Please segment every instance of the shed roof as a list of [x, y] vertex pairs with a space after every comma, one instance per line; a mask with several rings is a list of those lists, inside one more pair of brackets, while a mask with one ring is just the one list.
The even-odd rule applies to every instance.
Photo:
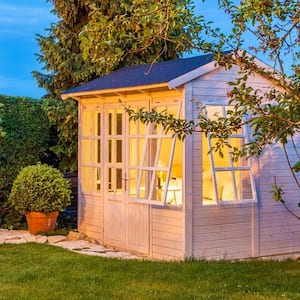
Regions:
[[61, 96], [67, 96], [65, 95], [101, 90], [106, 90], [131, 87], [137, 86], [141, 86], [164, 83], [168, 83], [173, 80], [180, 77], [213, 61], [213, 55], [209, 54], [205, 55], [160, 62], [153, 64], [149, 64], [125, 67], [117, 70], [109, 74], [65, 91]]

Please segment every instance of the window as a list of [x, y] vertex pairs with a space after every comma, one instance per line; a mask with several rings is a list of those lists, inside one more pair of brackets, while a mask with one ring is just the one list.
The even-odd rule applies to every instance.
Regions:
[[95, 193], [99, 193], [101, 190], [101, 171], [102, 173], [101, 163], [102, 159], [101, 154], [101, 112], [97, 111], [83, 110], [82, 114], [82, 118], [81, 143], [80, 148], [81, 146], [80, 156], [81, 154], [81, 190], [84, 192]]
[[[182, 143], [172, 136], [172, 132], [166, 134], [161, 126], [154, 124], [143, 125], [141, 122], [131, 122], [129, 135], [130, 145], [129, 171], [130, 179], [130, 197], [134, 197], [137, 201], [161, 205], [182, 205]], [[166, 104], [156, 104], [155, 109], [160, 112], [166, 112], [174, 115], [180, 118], [181, 105], [177, 102]]]
[[[203, 195], [203, 204], [205, 205], [227, 203], [236, 203], [254, 201], [256, 200], [256, 195], [252, 171], [251, 168], [250, 159], [240, 158], [234, 161], [230, 148], [226, 147], [223, 151], [223, 158], [217, 152], [211, 151], [217, 142], [217, 140], [209, 135], [203, 134], [203, 148], [202, 152], [203, 162], [202, 187]], [[211, 119], [219, 117], [226, 117], [227, 110], [231, 107], [224, 105], [216, 105], [210, 104], [205, 106], [205, 115]], [[246, 127], [244, 127], [239, 131], [231, 135], [228, 142], [233, 147], [240, 149], [243, 144], [247, 143], [247, 134]]]

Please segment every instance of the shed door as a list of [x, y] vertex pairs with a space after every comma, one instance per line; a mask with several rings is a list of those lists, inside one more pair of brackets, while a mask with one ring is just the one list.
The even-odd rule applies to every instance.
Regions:
[[133, 146], [134, 135], [130, 134], [130, 130], [128, 117], [120, 103], [116, 104], [109, 104], [105, 105], [104, 116], [104, 178], [105, 185], [104, 196], [104, 244], [145, 254], [149, 254], [149, 205], [138, 203], [130, 199], [130, 194], [131, 186], [135, 185], [136, 178], [132, 177], [132, 173], [129, 167], [131, 158], [136, 149]]

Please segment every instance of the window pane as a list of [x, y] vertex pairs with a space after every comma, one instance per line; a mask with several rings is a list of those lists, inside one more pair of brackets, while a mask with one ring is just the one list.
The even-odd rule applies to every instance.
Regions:
[[87, 139], [82, 139], [81, 142], [81, 160], [83, 164], [86, 164], [91, 162], [91, 141]]
[[[116, 171], [116, 187], [118, 190], [122, 189], [122, 170], [121, 168], [117, 168]], [[120, 190], [119, 192], [121, 192]]]
[[108, 192], [113, 192], [114, 187], [113, 184], [113, 170], [112, 168], [108, 168]]
[[138, 133], [138, 121], [130, 121], [129, 124], [129, 135], [137, 135]]
[[116, 134], [118, 135], [122, 135], [122, 113], [117, 113], [116, 116]]
[[90, 192], [91, 188], [90, 189], [91, 175], [91, 168], [87, 167], [82, 167], [81, 170], [81, 174], [80, 181], [81, 191], [84, 192]]
[[172, 148], [172, 139], [170, 138], [162, 138], [161, 141], [159, 159], [159, 167], [167, 167], [169, 163], [170, 156], [170, 152]]
[[122, 190], [122, 169], [120, 168], [109, 168], [108, 171], [108, 192], [110, 193], [117, 194], [121, 194]]
[[91, 112], [88, 112], [86, 111], [82, 113], [82, 123], [81, 121], [82, 127], [82, 135], [85, 136], [90, 136], [91, 134]]
[[223, 111], [223, 107], [222, 106], [218, 106], [210, 105], [211, 106], [206, 106], [206, 112], [209, 119], [214, 120], [218, 119], [219, 117], [223, 117], [224, 115]]
[[101, 188], [101, 169], [99, 168], [93, 168], [93, 175], [92, 188], [93, 192], [100, 192]]
[[129, 172], [129, 196], [131, 197], [135, 197], [136, 195], [137, 178], [137, 170], [135, 169], [130, 169]]
[[157, 142], [158, 144], [158, 139], [154, 138], [149, 138], [147, 141], [146, 150], [146, 154], [143, 166], [148, 166], [152, 167], [155, 166], [155, 160], [158, 147]]
[[112, 144], [112, 140], [108, 140], [108, 162], [111, 163], [113, 158], [112, 156], [113, 154]]
[[94, 134], [98, 136], [102, 135], [101, 134], [101, 113], [96, 112], [94, 118], [95, 122], [94, 120]]
[[202, 191], [203, 203], [206, 204], [215, 204], [216, 202], [215, 192], [213, 180], [212, 172], [213, 171], [209, 168], [205, 170], [202, 175]]
[[129, 142], [129, 165], [132, 166], [136, 166], [137, 162], [137, 155], [138, 151], [137, 142], [139, 140], [135, 139], [130, 139]]
[[219, 198], [219, 200], [226, 201], [234, 201], [235, 199], [235, 193], [232, 173], [233, 172], [229, 171], [222, 172], [216, 172], [216, 177], [217, 187]]
[[182, 183], [181, 179], [177, 178], [172, 178], [169, 183], [167, 191], [167, 204], [171, 204], [180, 205], [182, 204]]
[[93, 140], [93, 155], [92, 162], [97, 164], [101, 163], [101, 140], [97, 139], [98, 140]]
[[[226, 147], [222, 149], [222, 151], [223, 157], [221, 157], [218, 151], [214, 151], [214, 149], [212, 153], [214, 162], [216, 168], [221, 167], [229, 167], [231, 166], [229, 154], [228, 150]], [[216, 147], [219, 142], [217, 139], [213, 138], [211, 140], [211, 146], [212, 148]]]
[[122, 161], [122, 140], [116, 140], [116, 161], [117, 163], [121, 163]]
[[235, 171], [236, 185], [237, 183], [238, 193], [238, 198], [239, 200], [244, 199], [254, 199], [253, 190], [251, 183], [251, 177], [250, 170], [241, 170], [239, 171]]
[[114, 114], [110, 113], [108, 115], [108, 134], [111, 135], [113, 134], [113, 115]]

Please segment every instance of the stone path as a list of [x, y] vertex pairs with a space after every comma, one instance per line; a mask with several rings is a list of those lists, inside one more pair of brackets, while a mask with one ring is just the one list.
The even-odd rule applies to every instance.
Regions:
[[71, 232], [66, 236], [61, 235], [53, 236], [31, 235], [28, 231], [24, 230], [12, 230], [0, 229], [0, 244], [18, 244], [31, 242], [42, 243], [46, 243], [64, 248], [78, 253], [97, 256], [106, 257], [128, 259], [141, 259], [138, 256], [125, 252], [120, 251], [102, 246], [93, 241], [89, 239], [85, 236], [79, 233], [75, 232]]

